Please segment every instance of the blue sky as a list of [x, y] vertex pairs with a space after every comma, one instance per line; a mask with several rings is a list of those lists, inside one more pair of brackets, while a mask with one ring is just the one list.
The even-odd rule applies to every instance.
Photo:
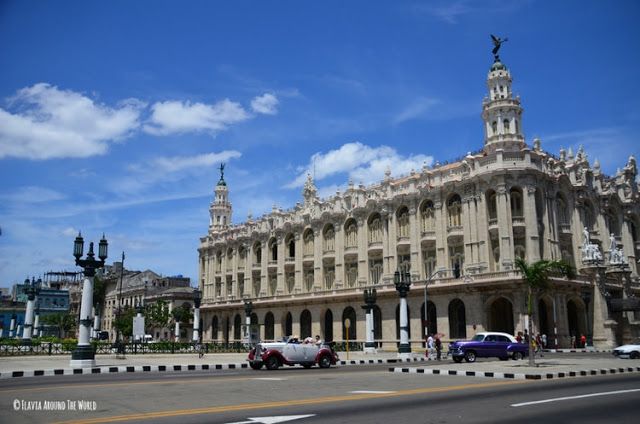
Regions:
[[486, 91], [485, 78], [492, 62], [490, 32], [510, 39], [501, 50], [501, 59], [512, 71], [514, 92], [521, 95], [524, 108], [523, 126], [527, 141], [540, 136], [543, 148], [554, 152], [583, 144], [591, 161], [597, 157], [606, 173], [614, 173], [632, 154], [639, 157], [640, 101], [640, 3], [633, 1], [529, 1], [374, 2], [370, 1], [170, 2], [162, 1], [0, 2], [0, 287], [46, 271], [73, 270], [72, 240], [80, 229], [87, 240], [97, 241], [104, 231], [110, 243], [110, 263], [126, 251], [126, 267], [196, 277], [198, 238], [207, 234], [208, 212], [221, 161], [225, 161], [235, 224], [270, 211], [274, 204], [288, 209], [301, 199], [301, 180], [314, 164], [319, 191], [327, 196], [351, 180], [369, 184], [381, 179], [388, 164], [395, 176], [438, 160], [449, 160], [482, 147], [481, 103]]

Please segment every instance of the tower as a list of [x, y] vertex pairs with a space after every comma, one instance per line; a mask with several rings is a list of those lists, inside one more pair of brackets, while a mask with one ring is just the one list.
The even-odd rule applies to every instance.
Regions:
[[209, 227], [211, 231], [217, 232], [228, 228], [231, 222], [232, 210], [232, 206], [228, 199], [228, 190], [227, 185], [224, 179], [224, 170], [225, 164], [223, 163], [219, 167], [221, 176], [215, 188], [215, 197], [210, 206], [210, 222]]
[[512, 81], [510, 73], [506, 66], [501, 62], [496, 50], [494, 51], [495, 60], [490, 69], [487, 80], [487, 84], [489, 91], [489, 96], [484, 98], [483, 105], [482, 118], [484, 122], [484, 152], [491, 153], [497, 149], [510, 150], [518, 150], [524, 146], [524, 139], [521, 122], [523, 109], [520, 104], [519, 96], [513, 97], [511, 85]]

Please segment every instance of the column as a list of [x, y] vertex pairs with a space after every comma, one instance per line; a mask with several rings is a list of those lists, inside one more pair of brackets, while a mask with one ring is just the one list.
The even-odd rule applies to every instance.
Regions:
[[514, 255], [511, 217], [509, 200], [505, 183], [502, 183], [497, 186], [496, 190], [497, 196], [496, 195], [499, 242], [501, 263], [501, 269], [512, 269]]
[[294, 293], [301, 293], [303, 289], [303, 267], [304, 247], [304, 243], [301, 232], [296, 232], [294, 236], [295, 240], [295, 251], [294, 274], [295, 284], [294, 289]]
[[[536, 210], [535, 199], [536, 188], [532, 186], [525, 186], [523, 189], [523, 205], [525, 222], [526, 252], [527, 261], [530, 263], [537, 262], [540, 258], [539, 244], [538, 225]], [[549, 225], [546, 225], [547, 230]], [[549, 222], [546, 219], [545, 222]]]
[[323, 263], [322, 259], [323, 243], [323, 237], [321, 229], [313, 229], [314, 233], [314, 286], [313, 291], [317, 291], [322, 290], [323, 284], [322, 285], [323, 277]]
[[367, 234], [366, 217], [357, 218], [357, 225], [358, 231], [357, 235], [358, 241], [358, 285], [368, 285], [369, 280], [368, 269], [368, 241]]
[[260, 286], [260, 297], [267, 296], [268, 290], [268, 267], [269, 253], [268, 248], [267, 241], [261, 241], [261, 263]]
[[345, 278], [344, 269], [344, 233], [343, 228], [344, 222], [340, 223], [334, 223], [335, 235], [334, 243], [335, 247], [335, 280], [334, 287], [337, 289], [344, 287], [344, 276]]
[[483, 270], [488, 270], [491, 252], [490, 251], [491, 245], [489, 236], [487, 211], [486, 202], [486, 196], [480, 193], [477, 197], [477, 217], [476, 221], [478, 238], [478, 257], [480, 262], [484, 264]]
[[440, 200], [434, 200], [434, 212], [436, 219], [435, 225], [436, 231], [436, 259], [437, 263], [436, 265], [438, 269], [449, 269], [450, 267], [447, 237], [448, 218], [445, 204]]
[[82, 367], [95, 367], [95, 358], [93, 349], [90, 344], [90, 326], [92, 322], [91, 316], [93, 293], [93, 285], [94, 275], [84, 276], [80, 313], [78, 346], [72, 354], [72, 358], [69, 365], [73, 368]]
[[35, 298], [34, 294], [29, 294], [28, 297], [26, 309], [25, 322], [23, 335], [22, 337], [23, 343], [30, 343], [32, 335], [33, 321]]
[[285, 290], [285, 254], [284, 235], [278, 235], [277, 238], [277, 271], [276, 269], [277, 277], [276, 275], [277, 280], [276, 295], [280, 295], [284, 294]]
[[464, 268], [460, 270], [462, 275], [466, 274], [466, 268], [470, 265], [475, 265], [475, 259], [473, 253], [473, 248], [475, 240], [475, 236], [472, 233], [472, 228], [471, 224], [472, 214], [471, 204], [472, 200], [472, 196], [466, 195], [461, 201], [462, 214], [463, 238], [463, 250], [465, 258], [464, 264]]
[[422, 272], [419, 260], [420, 254], [420, 242], [421, 234], [416, 204], [412, 206], [409, 209], [409, 220], [410, 230], [409, 234], [410, 240], [410, 255], [411, 273], [414, 280], [419, 280]]
[[397, 219], [395, 213], [386, 212], [381, 214], [382, 219], [383, 237], [383, 278], [382, 276], [383, 281], [388, 280], [393, 274], [397, 268], [397, 230], [396, 221]]

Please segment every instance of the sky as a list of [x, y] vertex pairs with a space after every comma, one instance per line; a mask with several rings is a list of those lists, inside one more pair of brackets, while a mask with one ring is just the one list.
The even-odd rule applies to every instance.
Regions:
[[196, 281], [199, 239], [208, 233], [208, 210], [223, 161], [236, 224], [271, 211], [274, 205], [287, 209], [299, 202], [306, 172], [314, 174], [320, 196], [328, 196], [352, 182], [370, 184], [381, 180], [387, 167], [397, 176], [480, 149], [483, 144], [481, 105], [492, 60], [490, 33], [509, 38], [499, 52], [513, 77], [513, 93], [521, 95], [525, 141], [539, 136], [546, 151], [583, 145], [591, 163], [598, 158], [605, 173], [614, 174], [631, 155], [640, 156], [640, 2], [503, 0], [465, 1], [188, 1], [0, 1], [0, 288], [49, 271], [76, 270], [72, 250], [74, 237], [81, 231], [87, 244], [105, 235], [109, 243], [109, 263], [119, 259], [124, 250], [126, 269], [150, 269], [163, 275], [186, 275]]

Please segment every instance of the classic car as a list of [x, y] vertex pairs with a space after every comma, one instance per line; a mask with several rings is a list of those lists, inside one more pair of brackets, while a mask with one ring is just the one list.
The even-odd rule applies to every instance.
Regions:
[[510, 358], [517, 360], [524, 358], [528, 353], [528, 345], [519, 342], [511, 335], [507, 333], [495, 332], [479, 332], [471, 340], [453, 341], [449, 347], [449, 352], [452, 356], [453, 360], [458, 363], [464, 359], [467, 362], [475, 362], [476, 358], [481, 357], [497, 357], [502, 360], [506, 360]]
[[259, 370], [263, 365], [270, 370], [274, 370], [283, 365], [293, 366], [299, 364], [306, 368], [316, 365], [322, 368], [327, 368], [335, 364], [339, 360], [338, 356], [332, 348], [330, 344], [323, 343], [318, 345], [314, 343], [301, 343], [297, 338], [291, 337], [285, 342], [259, 343], [249, 353], [248, 358], [249, 364], [252, 369]]
[[616, 348], [612, 352], [614, 356], [621, 358], [640, 359], [640, 339], [633, 341], [633, 343], [620, 346]]

